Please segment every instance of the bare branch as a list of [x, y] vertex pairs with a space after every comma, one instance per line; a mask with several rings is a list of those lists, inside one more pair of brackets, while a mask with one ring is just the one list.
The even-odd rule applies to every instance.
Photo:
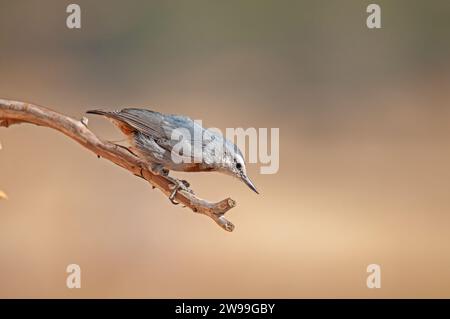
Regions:
[[[175, 186], [179, 181], [171, 177], [154, 174], [144, 162], [125, 148], [109, 142], [100, 140], [94, 133], [87, 128], [87, 121], [83, 120], [76, 120], [45, 107], [35, 105], [23, 102], [0, 99], [0, 126], [8, 127], [13, 124], [24, 123], [29, 123], [54, 129], [64, 134], [99, 156], [116, 164], [136, 175], [145, 179], [154, 187], [162, 191], [166, 196], [170, 197], [173, 192]], [[177, 191], [173, 199], [197, 213], [203, 214], [213, 219], [219, 226], [228, 231], [233, 231], [234, 227], [232, 223], [225, 219], [224, 214], [236, 205], [235, 201], [229, 198], [216, 203], [212, 203], [196, 197], [190, 189], [184, 188]]]

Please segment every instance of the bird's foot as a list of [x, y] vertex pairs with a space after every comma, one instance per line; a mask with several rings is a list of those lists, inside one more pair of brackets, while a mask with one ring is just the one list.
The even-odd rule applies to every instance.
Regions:
[[169, 173], [169, 170], [165, 168], [164, 167], [164, 166], [160, 164], [155, 164], [155, 163], [150, 165], [150, 169], [154, 174], [163, 176], [167, 177]]
[[177, 205], [180, 203], [178, 202], [177, 202], [174, 200], [176, 195], [179, 190], [182, 190], [187, 192], [192, 193], [192, 190], [189, 189], [190, 185], [186, 180], [183, 180], [173, 179], [173, 184], [170, 185], [173, 190], [170, 196], [169, 195], [169, 200], [170, 200], [172, 204]]

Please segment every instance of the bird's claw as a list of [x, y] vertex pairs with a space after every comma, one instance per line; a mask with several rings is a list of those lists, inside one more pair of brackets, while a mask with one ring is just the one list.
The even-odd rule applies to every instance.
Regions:
[[178, 188], [175, 188], [169, 197], [170, 202], [174, 205], [178, 205], [179, 203], [180, 202], [176, 202], [174, 199], [176, 194], [178, 190]]
[[177, 205], [180, 203], [178, 202], [177, 202], [174, 200], [177, 193], [180, 189], [187, 191], [189, 191], [188, 187], [191, 185], [186, 181], [184, 180], [176, 180], [173, 185], [173, 190], [170, 196], [169, 195], [169, 200], [170, 200], [172, 204]]
[[165, 168], [160, 164], [153, 164], [149, 166], [151, 167], [150, 168], [151, 172], [157, 175], [158, 175], [162, 176], [167, 177], [169, 173], [169, 170]]

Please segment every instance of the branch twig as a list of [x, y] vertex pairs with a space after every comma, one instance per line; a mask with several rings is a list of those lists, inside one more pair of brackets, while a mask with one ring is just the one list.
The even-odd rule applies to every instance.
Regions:
[[[100, 140], [93, 132], [88, 129], [85, 122], [81, 120], [76, 120], [45, 107], [35, 105], [23, 102], [0, 99], [0, 126], [7, 127], [13, 124], [25, 123], [29, 123], [54, 129], [64, 134], [99, 156], [116, 164], [136, 175], [145, 179], [153, 186], [161, 190], [165, 195], [169, 197], [173, 191], [174, 184], [177, 180], [171, 177], [154, 174], [142, 160], [125, 149], [117, 145], [110, 142]], [[230, 198], [228, 198], [216, 203], [212, 203], [196, 197], [192, 191], [180, 189], [176, 194], [174, 199], [197, 213], [203, 214], [213, 219], [219, 226], [228, 231], [233, 231], [234, 225], [225, 218], [224, 214], [236, 205], [235, 201]]]

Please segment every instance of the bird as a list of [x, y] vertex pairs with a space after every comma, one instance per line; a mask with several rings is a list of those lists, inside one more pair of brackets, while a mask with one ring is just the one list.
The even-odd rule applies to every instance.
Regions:
[[[104, 116], [122, 131], [130, 143], [132, 152], [137, 154], [150, 168], [152, 172], [166, 176], [172, 171], [195, 172], [217, 172], [232, 176], [245, 183], [252, 191], [259, 194], [253, 182], [248, 178], [244, 157], [238, 146], [226, 138], [219, 132], [205, 129], [199, 123], [184, 115], [165, 114], [147, 109], [137, 108], [122, 108], [124, 109], [111, 111], [100, 109], [89, 110], [85, 113]], [[187, 154], [183, 154], [185, 150], [191, 150]], [[173, 193], [170, 199], [175, 204], [172, 199], [175, 193]], [[179, 141], [180, 134], [184, 137]]]

